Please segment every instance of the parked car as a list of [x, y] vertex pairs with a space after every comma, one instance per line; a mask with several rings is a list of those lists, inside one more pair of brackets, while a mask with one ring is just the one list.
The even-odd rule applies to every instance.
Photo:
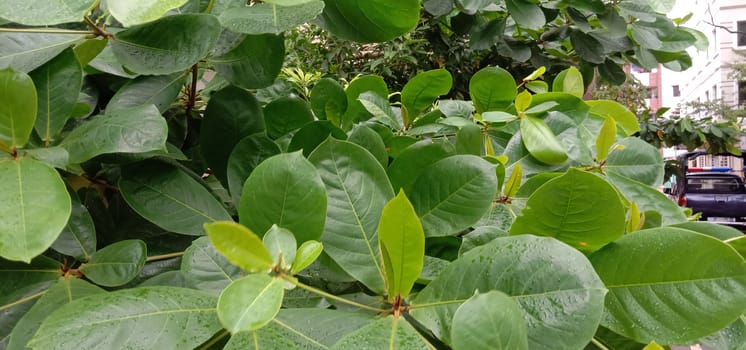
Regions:
[[742, 221], [746, 215], [746, 188], [740, 176], [736, 174], [715, 172], [703, 172], [699, 173], [689, 173], [685, 175], [686, 182], [684, 192], [679, 198], [679, 205], [691, 208], [694, 213], [701, 212], [703, 220], [723, 222]]

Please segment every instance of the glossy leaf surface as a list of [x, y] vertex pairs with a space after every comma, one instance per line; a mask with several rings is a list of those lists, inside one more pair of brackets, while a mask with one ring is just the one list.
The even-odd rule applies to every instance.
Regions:
[[317, 0], [293, 6], [278, 6], [268, 3], [261, 3], [250, 6], [244, 6], [236, 7], [228, 11], [222, 12], [219, 17], [221, 24], [226, 28], [234, 32], [254, 35], [268, 33], [277, 34], [293, 28], [310, 21], [319, 15], [324, 7], [324, 2]]
[[94, 6], [96, 0], [56, 0], [32, 2], [21, 0], [5, 0], [0, 5], [0, 18], [21, 24], [33, 26], [39, 26], [52, 25], [71, 22], [78, 22], [83, 20], [83, 16]]
[[528, 342], [526, 324], [522, 310], [516, 302], [510, 296], [495, 290], [476, 295], [459, 306], [454, 315], [451, 331], [451, 339], [455, 350], [488, 349], [503, 349], [528, 350]]
[[364, 326], [360, 327], [355, 331], [343, 337], [329, 349], [336, 350], [350, 349], [369, 350], [387, 349], [394, 350], [424, 350], [429, 348], [422, 338], [419, 335], [403, 318], [396, 319], [392, 316], [388, 316], [373, 321]]
[[37, 114], [34, 129], [47, 146], [53, 142], [58, 141], [58, 137], [68, 119], [72, 116], [73, 108], [78, 101], [83, 75], [82, 69], [72, 49], [68, 49], [41, 67], [33, 71], [30, 75], [33, 80], [37, 91], [38, 103]]
[[232, 263], [246, 271], [253, 272], [267, 272], [273, 265], [273, 259], [269, 252], [259, 237], [247, 228], [237, 223], [230, 221], [220, 222], [205, 224], [205, 230], [216, 250], [228, 259]]
[[253, 171], [260, 163], [268, 158], [281, 153], [279, 146], [265, 135], [261, 133], [257, 133], [242, 139], [235, 146], [228, 159], [227, 168], [227, 174], [228, 188], [235, 205], [240, 204], [240, 198], [243, 188], [245, 182]]
[[568, 158], [567, 152], [557, 137], [547, 125], [545, 121], [535, 117], [527, 116], [522, 118], [520, 123], [521, 137], [524, 145], [531, 155], [538, 160], [544, 163], [551, 164], [556, 164], [565, 162]]
[[131, 26], [148, 22], [155, 20], [166, 14], [169, 10], [177, 8], [187, 2], [187, 0], [139, 0], [115, 1], [107, 1], [107, 8], [116, 19], [125, 26]]
[[478, 113], [482, 113], [487, 111], [502, 110], [511, 104], [517, 95], [515, 80], [510, 73], [503, 69], [498, 67], [484, 68], [473, 75], [469, 84], [469, 93]]
[[191, 287], [209, 292], [217, 296], [224, 289], [233, 281], [243, 276], [240, 268], [232, 263], [218, 251], [210, 241], [208, 237], [200, 237], [192, 242], [189, 248], [187, 248], [182, 258], [180, 271], [182, 272], [187, 282]]
[[382, 212], [378, 230], [378, 237], [384, 266], [386, 273], [389, 303], [398, 297], [403, 299], [407, 297], [422, 271], [425, 252], [425, 235], [421, 224], [414, 209], [403, 191], [400, 191], [398, 195], [386, 204]]
[[140, 240], [123, 240], [107, 246], [95, 252], [91, 255], [90, 260], [82, 265], [79, 269], [85, 276], [93, 282], [102, 286], [113, 287], [122, 285], [130, 281], [136, 277], [144, 267], [147, 256], [146, 244]]
[[109, 115], [112, 112], [143, 105], [155, 105], [160, 112], [165, 112], [175, 101], [186, 81], [186, 77], [184, 73], [180, 72], [175, 74], [154, 76], [142, 76], [130, 81], [117, 91], [106, 106], [106, 111]]
[[361, 42], [385, 42], [408, 32], [416, 26], [419, 18], [420, 5], [418, 0], [373, 0], [362, 2], [351, 0], [324, 0], [325, 5], [321, 20], [322, 27], [341, 38]]
[[83, 35], [54, 34], [20, 33], [0, 33], [0, 67], [11, 67], [19, 71], [27, 73], [39, 67], [50, 60], [69, 47], [83, 40]]
[[232, 282], [221, 294], [217, 306], [218, 316], [225, 329], [233, 333], [257, 330], [272, 320], [280, 309], [284, 293], [282, 280], [262, 274], [253, 274]]
[[436, 98], [449, 92], [452, 85], [452, 78], [450, 73], [444, 69], [437, 69], [428, 71], [418, 74], [410, 80], [407, 83], [403, 88], [401, 94], [402, 103], [407, 110], [407, 112], [412, 118], [420, 114], [433, 104]]
[[10, 68], [0, 70], [0, 143], [4, 144], [7, 148], [13, 149], [24, 146], [28, 141], [34, 126], [37, 115], [37, 94], [34, 83], [30, 76], [24, 73]]
[[208, 60], [214, 64], [215, 71], [235, 86], [250, 89], [262, 88], [271, 85], [280, 72], [285, 52], [283, 37], [278, 35], [267, 34], [263, 35], [248, 35], [239, 37], [240, 41], [231, 50]]
[[82, 261], [87, 260], [90, 255], [95, 252], [97, 240], [95, 227], [91, 216], [87, 209], [76, 196], [71, 195], [71, 215], [65, 227], [52, 245], [51, 248], [60, 253], [77, 258]]

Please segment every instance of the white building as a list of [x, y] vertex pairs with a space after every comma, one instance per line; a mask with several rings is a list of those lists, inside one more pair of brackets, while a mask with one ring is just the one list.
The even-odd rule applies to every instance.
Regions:
[[[746, 50], [746, 0], [678, 0], [674, 9], [669, 15], [670, 18], [680, 18], [692, 13], [692, 18], [684, 25], [697, 29], [709, 38], [709, 47], [705, 50], [699, 51], [693, 48], [689, 50], [693, 63], [692, 67], [683, 72], [673, 72], [663, 68], [661, 75], [661, 105], [671, 107], [670, 113], [676, 113], [689, 101], [712, 101], [720, 99], [727, 105], [743, 108], [746, 103], [746, 81], [735, 81], [730, 78], [731, 71], [729, 67], [731, 63], [744, 58], [735, 54], [735, 50]], [[736, 171], [741, 171], [743, 167], [741, 162], [733, 162], [724, 157], [703, 157], [691, 166], [706, 167], [731, 166]]]

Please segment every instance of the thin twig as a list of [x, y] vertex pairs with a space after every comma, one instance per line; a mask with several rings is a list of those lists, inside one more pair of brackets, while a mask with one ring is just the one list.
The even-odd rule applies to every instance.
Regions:
[[100, 36], [101, 36], [108, 39], [113, 37], [113, 34], [107, 32], [102, 28], [100, 27], [87, 16], [85, 16], [84, 19], [85, 23], [91, 27], [95, 35]]
[[156, 261], [169, 259], [183, 256], [185, 252], [174, 252], [176, 253], [172, 253], [154, 256], [148, 257], [145, 262], [152, 262]]
[[189, 117], [196, 104], [197, 89], [198, 75], [198, 71], [199, 69], [198, 64], [194, 64], [191, 69], [191, 77], [192, 75], [191, 84], [189, 90], [187, 91], [188, 95], [188, 100], [186, 108], [186, 113], [187, 117]]
[[82, 30], [70, 30], [66, 29], [44, 28], [8, 28], [0, 27], [0, 32], [30, 33], [49, 34], [62, 34], [85, 35], [97, 35], [96, 31]]
[[385, 312], [390, 310], [377, 308], [366, 305], [353, 301], [345, 299], [335, 295], [331, 294], [319, 289], [304, 284], [294, 279], [284, 275], [281, 275], [283, 279], [292, 283], [298, 287], [327, 298], [351, 305], [359, 308], [377, 312]]
[[44, 290], [35, 294], [33, 294], [15, 301], [11, 303], [0, 306], [0, 312], [10, 308], [24, 303], [42, 296], [43, 295], [48, 291]]

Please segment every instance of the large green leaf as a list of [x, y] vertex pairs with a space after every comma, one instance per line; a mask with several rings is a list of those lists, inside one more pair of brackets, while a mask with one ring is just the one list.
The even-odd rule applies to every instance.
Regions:
[[333, 138], [341, 140], [345, 140], [347, 138], [347, 134], [341, 129], [328, 120], [318, 120], [305, 125], [293, 135], [290, 143], [287, 147], [287, 152], [302, 151], [303, 155], [308, 156], [311, 152], [328, 138]]
[[291, 132], [296, 130], [313, 121], [314, 117], [309, 105], [307, 102], [297, 97], [281, 97], [271, 101], [264, 107], [263, 112], [267, 130], [267, 136], [273, 139], [279, 138]]
[[0, 70], [0, 143], [8, 148], [13, 149], [18, 147], [22, 147], [27, 143], [33, 129], [37, 114], [37, 93], [32, 78], [25, 73], [10, 68]]
[[372, 321], [373, 317], [365, 313], [313, 308], [314, 309], [282, 309], [272, 321], [261, 329], [254, 332], [246, 332], [233, 335], [224, 349], [228, 350], [290, 349], [324, 350], [336, 343], [340, 338], [364, 326]]
[[561, 92], [569, 94], [579, 98], [583, 97], [585, 90], [582, 73], [576, 67], [571, 67], [559, 73], [553, 82], [552, 89], [553, 92]]
[[577, 54], [585, 61], [595, 64], [603, 64], [607, 56], [602, 43], [592, 35], [587, 34], [580, 30], [573, 30], [570, 35], [570, 41]]
[[538, 5], [528, 0], [506, 0], [505, 4], [510, 13], [517, 25], [528, 29], [537, 30], [541, 28], [546, 24], [546, 20], [544, 14]]
[[225, 184], [227, 179], [227, 165], [229, 157], [235, 146], [244, 138], [253, 134], [264, 131], [265, 127], [262, 109], [259, 102], [253, 94], [236, 86], [228, 86], [212, 95], [205, 112], [201, 128], [200, 139], [200, 147], [203, 155], [216, 177]]
[[389, 167], [387, 172], [392, 185], [395, 190], [404, 189], [405, 193], [410, 193], [413, 186], [418, 177], [432, 164], [446, 157], [456, 154], [456, 150], [452, 143], [446, 140], [434, 139], [426, 139], [417, 142], [403, 150], [396, 158]]
[[378, 350], [382, 349], [397, 350], [425, 350], [431, 348], [417, 332], [413, 327], [403, 319], [392, 316], [386, 317], [374, 320], [343, 337], [329, 349], [336, 350], [356, 349], [359, 350]]
[[143, 287], [122, 290], [110, 293], [96, 294], [74, 300], [55, 311], [43, 322], [35, 336], [28, 345], [33, 349], [127, 349], [179, 349], [194, 348], [207, 340], [221, 328], [215, 313], [216, 298], [208, 293], [196, 290], [172, 287]]
[[427, 237], [454, 235], [474, 224], [489, 210], [497, 190], [497, 180], [494, 166], [479, 157], [471, 155], [456, 155], [441, 160], [428, 167], [417, 179], [409, 196], [414, 207], [422, 222]]
[[[602, 324], [613, 331], [643, 343], [647, 343], [653, 340], [662, 344], [685, 344], [714, 332], [732, 323], [746, 310], [746, 262], [728, 245], [714, 238], [686, 230], [675, 228], [656, 228], [628, 235], [590, 256], [591, 262], [609, 290]], [[619, 261], [635, 262], [625, 265]]]
[[131, 26], [155, 20], [163, 16], [170, 10], [174, 9], [183, 5], [188, 0], [139, 0], [115, 1], [107, 1], [107, 8], [112, 15], [121, 23], [125, 26]]
[[64, 34], [15, 33], [0, 33], [0, 68], [11, 67], [17, 70], [25, 72], [29, 72], [39, 67], [56, 56], [67, 48], [82, 40], [84, 36]]
[[127, 68], [137, 73], [150, 75], [167, 74], [185, 70], [207, 56], [214, 47], [221, 30], [220, 24], [215, 16], [207, 14], [181, 14], [163, 17], [153, 22], [135, 26], [119, 32], [114, 35], [111, 48], [119, 61]]
[[360, 124], [354, 127], [348, 138], [348, 141], [357, 144], [364, 148], [374, 156], [384, 169], [388, 167], [389, 159], [385, 144], [380, 134], [371, 128], [362, 124]]
[[262, 3], [234, 8], [229, 11], [222, 12], [219, 17], [220, 23], [226, 28], [234, 32], [248, 34], [263, 34], [268, 33], [277, 34], [289, 30], [314, 19], [321, 13], [324, 7], [324, 3], [320, 0], [316, 0], [293, 6], [278, 6], [267, 3]]
[[84, 16], [98, 3], [94, 0], [54, 0], [36, 1], [30, 2], [26, 0], [4, 0], [0, 5], [0, 18], [17, 23], [32, 26], [39, 26], [52, 25], [70, 22], [78, 22], [82, 21]]
[[616, 149], [611, 152], [606, 162], [605, 167], [608, 173], [612, 173], [632, 179], [652, 187], [660, 186], [663, 182], [664, 168], [663, 160], [660, 151], [648, 143], [637, 137], [632, 137], [621, 140], [619, 143], [623, 148]]
[[242, 270], [237, 266], [232, 264], [222, 255], [217, 251], [215, 247], [210, 241], [208, 237], [201, 237], [192, 242], [192, 244], [185, 252], [181, 262], [181, 270], [187, 282], [191, 287], [213, 293], [216, 296], [232, 282], [242, 276]]
[[183, 171], [169, 165], [154, 161], [148, 161], [123, 168], [119, 184], [122, 195], [128, 205], [134, 209], [138, 214], [159, 226], [171, 232], [197, 236], [204, 234], [202, 225], [207, 222], [232, 220], [231, 216], [217, 199], [210, 194], [206, 188]]
[[565, 162], [568, 158], [567, 152], [562, 144], [543, 119], [531, 116], [525, 116], [520, 122], [521, 137], [524, 145], [531, 155], [536, 159], [544, 163], [551, 164], [560, 164]]
[[447, 94], [450, 90], [453, 82], [451, 74], [446, 69], [437, 69], [420, 73], [407, 82], [403, 88], [401, 94], [401, 100], [403, 105], [406, 109], [410, 119], [413, 119], [424, 111], [433, 104], [433, 103], [439, 96]]
[[182, 71], [176, 74], [152, 76], [142, 76], [130, 81], [119, 89], [110, 100], [106, 107], [107, 114], [129, 108], [144, 105], [155, 105], [161, 113], [169, 109], [176, 99], [184, 85], [185, 81], [185, 75]]
[[41, 162], [28, 158], [0, 160], [0, 256], [6, 259], [28, 262], [34, 257], [42, 253], [51, 246], [65, 226], [71, 213], [71, 200], [64, 183], [56, 170]]
[[261, 162], [270, 157], [281, 153], [280, 147], [263, 133], [258, 133], [244, 138], [238, 142], [229, 156], [227, 166], [227, 177], [228, 187], [235, 206], [239, 204], [244, 183], [253, 171]]
[[743, 233], [736, 228], [705, 221], [688, 221], [683, 223], [672, 225], [671, 226], [689, 230], [711, 236], [723, 241], [727, 241], [731, 239], [744, 237]]
[[122, 285], [130, 281], [136, 277], [144, 267], [147, 256], [147, 251], [146, 244], [140, 240], [123, 240], [107, 246], [97, 251], [92, 254], [89, 261], [81, 265], [79, 269], [85, 276], [93, 282], [102, 286], [113, 287]]
[[378, 230], [380, 248], [387, 279], [388, 295], [389, 302], [394, 302], [399, 298], [403, 299], [407, 297], [422, 271], [425, 252], [425, 235], [419, 219], [405, 193], [400, 190], [399, 194], [393, 199], [387, 203], [382, 212]]
[[70, 217], [65, 227], [51, 247], [54, 250], [63, 254], [74, 257], [85, 262], [96, 249], [97, 238], [94, 223], [90, 214], [87, 209], [80, 201], [76, 195], [71, 194], [71, 200], [72, 207]]
[[325, 5], [323, 13], [320, 19], [322, 27], [341, 38], [361, 42], [384, 42], [395, 38], [410, 31], [415, 27], [419, 20], [420, 4], [419, 0], [371, 0], [367, 1], [345, 0], [325, 0]]
[[218, 316], [225, 329], [232, 333], [236, 333], [257, 330], [273, 319], [280, 309], [284, 293], [283, 280], [263, 274], [252, 274], [232, 282], [221, 294], [217, 306]]
[[451, 321], [460, 303], [472, 297], [476, 291], [483, 293], [493, 290], [499, 290], [511, 296], [520, 305], [525, 317], [529, 340], [529, 349], [580, 349], [590, 341], [600, 321], [606, 290], [587, 259], [582, 253], [552, 238], [523, 235], [512, 237], [498, 238], [486, 245], [472, 249], [450, 264], [439, 276], [421, 291], [413, 302], [412, 315], [443, 340], [450, 344]]
[[616, 121], [618, 125], [628, 136], [640, 131], [640, 127], [639, 122], [636, 116], [624, 106], [615, 101], [607, 100], [591, 100], [584, 102], [590, 106], [591, 106], [590, 113], [597, 114], [604, 117], [611, 117]]
[[482, 69], [473, 75], [469, 83], [469, 93], [478, 113], [482, 113], [487, 111], [502, 110], [509, 106], [513, 101], [517, 94], [517, 87], [515, 80], [509, 72], [499, 67], [488, 67]]
[[699, 340], [698, 343], [712, 349], [735, 350], [746, 350], [746, 314], [743, 314], [738, 320], [727, 327], [717, 332]]
[[252, 89], [261, 88], [271, 85], [280, 72], [285, 54], [284, 40], [282, 36], [270, 34], [262, 35], [247, 35], [238, 37], [239, 40], [231, 50], [209, 59], [213, 64], [215, 71], [232, 84], [243, 88]]
[[528, 342], [526, 324], [522, 310], [516, 302], [509, 296], [501, 292], [493, 290], [488, 292], [476, 295], [465, 302], [455, 311], [451, 331], [451, 337], [454, 350], [492, 349], [519, 350], [528, 350]]
[[383, 208], [394, 195], [384, 170], [371, 154], [361, 147], [348, 142], [328, 139], [313, 152], [309, 159], [316, 167], [326, 188], [328, 198], [327, 221], [322, 240], [326, 252], [348, 273], [377, 293], [385, 292], [383, 270], [380, 261], [377, 231]]
[[70, 163], [81, 163], [98, 155], [110, 153], [139, 153], [152, 151], [165, 150], [168, 128], [166, 121], [154, 105], [146, 105], [128, 109], [122, 110], [107, 114], [91, 117], [89, 121], [73, 130], [63, 141], [60, 145], [68, 151]]
[[287, 229], [295, 234], [298, 244], [310, 240], [318, 240], [324, 229], [327, 207], [327, 197], [323, 182], [313, 165], [298, 152], [275, 155], [258, 165], [244, 184], [239, 210], [240, 222], [255, 232], [262, 234], [275, 224]]
[[370, 119], [372, 116], [367, 110], [359, 99], [359, 96], [367, 92], [371, 92], [383, 98], [388, 98], [388, 88], [382, 77], [375, 75], [365, 75], [357, 77], [350, 82], [345, 91], [347, 98], [347, 108], [340, 125], [343, 130], [349, 130], [354, 123]]
[[79, 97], [83, 75], [82, 69], [72, 49], [67, 49], [55, 58], [39, 68], [30, 73], [36, 88], [38, 99], [38, 104], [35, 129], [40, 138], [48, 146], [57, 139], [67, 121], [71, 116]]
[[549, 181], [537, 189], [529, 198], [523, 211], [513, 224], [510, 231], [511, 235], [530, 234], [553, 237], [583, 251], [594, 251], [622, 236], [625, 232], [626, 214], [623, 204], [616, 190], [608, 183], [596, 175], [575, 169], [570, 169], [566, 174]]
[[61, 277], [56, 284], [51, 287], [18, 322], [10, 335], [7, 350], [27, 350], [26, 345], [36, 332], [42, 323], [49, 315], [60, 307], [74, 300], [90, 295], [105, 292], [104, 290], [85, 281], [74, 277]]
[[682, 208], [672, 201], [664, 194], [656, 189], [626, 177], [611, 172], [607, 174], [607, 178], [620, 192], [628, 201], [635, 202], [638, 206], [641, 212], [650, 211], [658, 211], [662, 216], [662, 225], [671, 225], [686, 222], [687, 219]]
[[341, 126], [341, 118], [347, 109], [347, 97], [343, 88], [336, 80], [329, 78], [323, 78], [315, 83], [311, 91], [310, 102], [312, 110], [318, 119], [329, 120], [337, 126]]

